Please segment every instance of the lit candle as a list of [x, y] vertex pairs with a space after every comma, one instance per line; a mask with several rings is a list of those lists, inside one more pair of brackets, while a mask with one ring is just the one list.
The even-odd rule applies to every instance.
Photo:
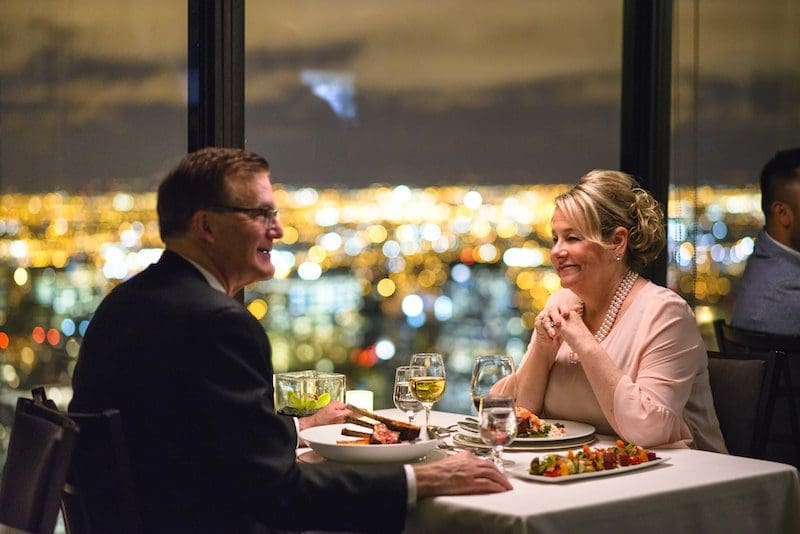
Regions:
[[345, 393], [345, 403], [353, 405], [368, 411], [373, 411], [373, 392], [368, 390], [347, 390]]

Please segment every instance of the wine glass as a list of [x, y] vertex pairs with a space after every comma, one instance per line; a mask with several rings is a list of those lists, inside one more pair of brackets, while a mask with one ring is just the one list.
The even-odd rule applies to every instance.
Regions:
[[503, 395], [487, 394], [482, 400], [479, 418], [480, 437], [484, 443], [492, 447], [492, 460], [499, 471], [504, 472], [502, 456], [503, 448], [515, 439], [517, 431], [517, 420], [515, 410], [515, 398], [510, 395]]
[[404, 412], [409, 419], [409, 423], [413, 424], [416, 414], [423, 409], [421, 402], [412, 395], [410, 388], [410, 379], [413, 377], [421, 377], [424, 371], [423, 367], [417, 366], [400, 366], [396, 369], [393, 393], [393, 401], [396, 408]]
[[[486, 395], [490, 394], [492, 387], [505, 377], [509, 377], [514, 374], [515, 368], [513, 359], [507, 356], [497, 355], [477, 356], [473, 367], [470, 385], [470, 391], [473, 403], [477, 412], [480, 413], [480, 406], [483, 399]], [[508, 392], [513, 385], [508, 384], [501, 389]], [[500, 391], [496, 391], [492, 393], [503, 393]], [[514, 397], [512, 390], [509, 394]]]
[[446, 373], [442, 355], [434, 353], [421, 353], [412, 355], [410, 363], [413, 366], [423, 367], [422, 376], [412, 376], [409, 381], [410, 388], [413, 396], [420, 401], [425, 410], [425, 426], [426, 434], [429, 438], [430, 411], [434, 403], [440, 399], [444, 393], [446, 385]]

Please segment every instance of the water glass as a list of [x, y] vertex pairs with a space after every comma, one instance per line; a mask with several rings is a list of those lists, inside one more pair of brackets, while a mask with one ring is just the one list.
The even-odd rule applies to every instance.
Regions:
[[413, 425], [416, 414], [423, 409], [422, 403], [411, 393], [410, 382], [413, 377], [421, 377], [425, 368], [418, 366], [400, 366], [396, 369], [393, 393], [393, 401], [396, 408], [404, 412], [409, 419], [409, 423]]
[[504, 391], [492, 391], [492, 388], [501, 380], [514, 374], [515, 370], [514, 360], [509, 356], [497, 355], [487, 355], [485, 356], [478, 356], [475, 361], [472, 372], [470, 386], [470, 392], [473, 404], [477, 412], [480, 412], [480, 405], [485, 396], [491, 393], [498, 394], [503, 393], [515, 397], [513, 389], [513, 384], [507, 384], [500, 388], [498, 388]]
[[481, 440], [486, 444], [492, 447], [492, 458], [495, 465], [501, 472], [504, 470], [502, 456], [503, 448], [515, 439], [517, 431], [517, 420], [515, 410], [515, 399], [511, 396], [489, 394], [483, 398], [479, 418], [479, 427]]

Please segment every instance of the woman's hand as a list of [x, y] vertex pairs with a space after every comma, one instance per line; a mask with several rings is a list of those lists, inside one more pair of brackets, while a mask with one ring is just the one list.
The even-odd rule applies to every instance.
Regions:
[[550, 372], [555, 360], [556, 354], [563, 340], [558, 331], [564, 316], [573, 313], [577, 315], [581, 307], [577, 297], [571, 291], [564, 289], [552, 294], [544, 310], [535, 317], [534, 326], [527, 352], [517, 372], [514, 376], [517, 396], [517, 404], [537, 413], [541, 413]]
[[564, 322], [572, 315], [577, 318], [578, 322], [583, 323], [579, 313], [582, 307], [580, 304], [561, 304], [547, 307], [538, 314], [535, 320], [534, 325], [535, 332], [534, 341], [539, 342], [545, 345], [557, 348], [565, 340], [561, 335], [561, 329]]
[[559, 318], [559, 322], [554, 327], [560, 339], [568, 344], [572, 350], [578, 353], [582, 352], [582, 349], [587, 345], [595, 342], [594, 336], [585, 324], [579, 312], [581, 307], [577, 310], [571, 310]]

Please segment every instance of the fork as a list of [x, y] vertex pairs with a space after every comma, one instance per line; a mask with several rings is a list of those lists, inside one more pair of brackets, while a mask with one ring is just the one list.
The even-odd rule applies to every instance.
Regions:
[[458, 428], [458, 424], [454, 424], [446, 427], [437, 426], [433, 426], [433, 425], [429, 427], [429, 433], [432, 433], [434, 437], [439, 438], [448, 437]]
[[437, 445], [437, 449], [444, 451], [447, 454], [454, 454], [461, 451], [466, 451], [470, 452], [476, 456], [481, 457], [487, 457], [491, 454], [491, 450], [488, 450], [476, 448], [475, 449], [451, 445], [441, 440]]

